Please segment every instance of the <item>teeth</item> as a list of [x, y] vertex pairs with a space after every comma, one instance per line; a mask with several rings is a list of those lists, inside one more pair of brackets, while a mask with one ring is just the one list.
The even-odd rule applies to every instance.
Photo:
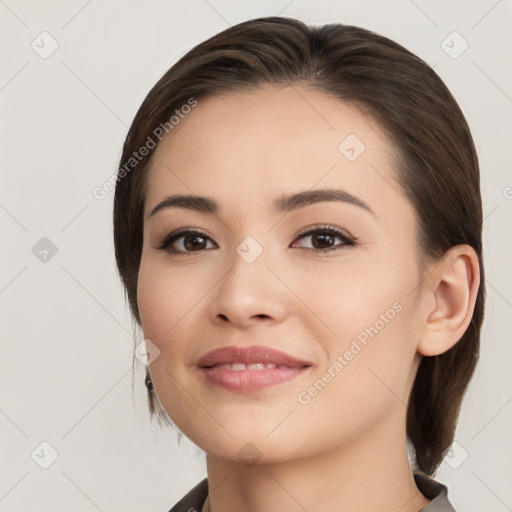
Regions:
[[220, 364], [215, 366], [215, 368], [220, 369], [225, 369], [235, 371], [255, 370], [270, 369], [276, 369], [274, 368], [282, 369], [286, 369], [289, 367], [282, 365], [277, 366], [275, 363], [253, 363], [249, 364], [241, 363], [235, 363], [231, 364], [225, 363], [227, 364]]
[[220, 369], [226, 369], [231, 370], [231, 364], [218, 364], [220, 365], [216, 365], [213, 367]]
[[246, 365], [248, 370], [255, 370], [264, 369], [264, 364], [262, 363], [256, 363], [252, 364], [248, 364]]

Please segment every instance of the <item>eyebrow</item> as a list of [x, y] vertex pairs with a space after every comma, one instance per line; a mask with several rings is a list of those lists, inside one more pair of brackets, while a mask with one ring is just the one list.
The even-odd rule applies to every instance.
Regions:
[[[318, 190], [309, 190], [296, 193], [289, 195], [283, 195], [276, 199], [273, 204], [273, 210], [274, 214], [288, 213], [288, 212], [321, 202], [341, 202], [351, 204], [360, 207], [375, 216], [375, 212], [361, 199], [354, 195], [344, 190], [336, 189], [320, 189]], [[160, 211], [169, 208], [181, 208], [209, 214], [219, 214], [221, 210], [219, 203], [214, 199], [209, 197], [189, 195], [172, 195], [167, 197], [153, 208], [147, 218], [150, 218]]]

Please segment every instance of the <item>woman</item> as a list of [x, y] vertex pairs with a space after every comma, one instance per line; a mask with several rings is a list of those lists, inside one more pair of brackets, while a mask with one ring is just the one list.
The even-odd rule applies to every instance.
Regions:
[[481, 231], [482, 219], [478, 162], [470, 132], [462, 112], [444, 84], [429, 66], [395, 42], [360, 28], [335, 24], [313, 28], [293, 19], [272, 17], [247, 21], [228, 29], [192, 49], [164, 75], [145, 98], [126, 137], [117, 180], [114, 209], [114, 233], [117, 264], [134, 318], [144, 333], [150, 362], [146, 379], [150, 409], [162, 421], [171, 423], [207, 453], [207, 476], [171, 511], [294, 510], [400, 511], [405, 512], [451, 510], [446, 488], [432, 478], [453, 438], [460, 404], [477, 362], [484, 303]]

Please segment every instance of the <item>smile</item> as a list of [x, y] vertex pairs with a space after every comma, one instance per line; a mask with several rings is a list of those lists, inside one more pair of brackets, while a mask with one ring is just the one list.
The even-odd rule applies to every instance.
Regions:
[[298, 359], [288, 354], [268, 347], [254, 345], [249, 347], [229, 346], [209, 352], [198, 361], [196, 365], [208, 383], [218, 388], [236, 392], [255, 392], [290, 381], [306, 371], [313, 365], [307, 361]]

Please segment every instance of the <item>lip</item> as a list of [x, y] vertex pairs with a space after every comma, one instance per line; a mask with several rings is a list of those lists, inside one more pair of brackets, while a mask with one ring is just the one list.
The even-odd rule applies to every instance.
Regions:
[[[312, 363], [294, 357], [286, 353], [264, 346], [255, 345], [247, 347], [231, 346], [221, 348], [207, 353], [198, 360], [196, 365], [209, 383], [216, 387], [236, 392], [254, 392], [289, 381], [308, 370]], [[226, 365], [254, 365], [262, 362], [266, 367], [258, 369], [251, 368], [239, 369], [231, 369]]]

